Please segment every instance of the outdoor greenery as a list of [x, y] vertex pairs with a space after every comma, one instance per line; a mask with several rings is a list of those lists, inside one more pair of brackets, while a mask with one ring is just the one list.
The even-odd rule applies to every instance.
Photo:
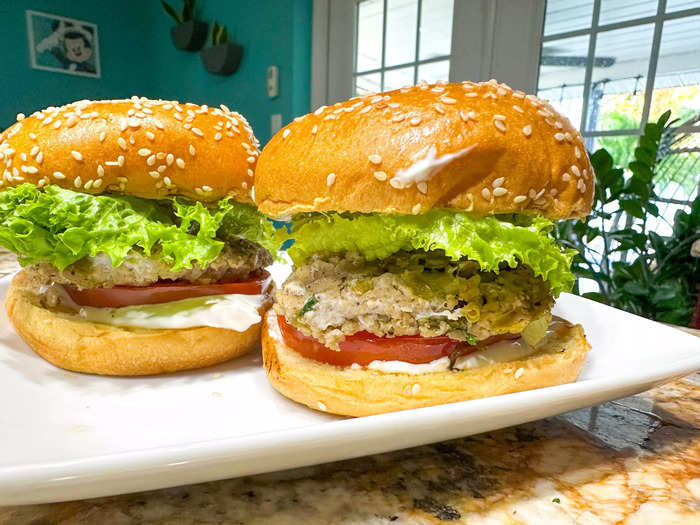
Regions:
[[[691, 257], [691, 245], [700, 238], [700, 198], [696, 198], [688, 211], [679, 211], [675, 217], [672, 236], [664, 237], [647, 228], [649, 220], [659, 215], [655, 191], [656, 171], [667, 149], [665, 142], [669, 140], [670, 111], [666, 111], [657, 122], [647, 124], [637, 146], [628, 157], [616, 152], [625, 162], [616, 159], [603, 147], [590, 156], [597, 178], [592, 215], [586, 220], [561, 221], [554, 232], [563, 246], [577, 250], [573, 268], [576, 277], [595, 280], [599, 291], [583, 293], [584, 296], [652, 319], [682, 325], [689, 325], [697, 296], [697, 286], [700, 281], [700, 258]], [[575, 291], [579, 292], [578, 282]]]

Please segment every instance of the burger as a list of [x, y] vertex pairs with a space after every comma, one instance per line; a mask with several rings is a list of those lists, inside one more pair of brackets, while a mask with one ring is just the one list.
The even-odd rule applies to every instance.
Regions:
[[0, 245], [17, 254], [24, 269], [13, 279], [5, 300], [7, 313], [18, 333], [37, 353], [55, 365], [73, 371], [114, 375], [144, 375], [201, 367], [236, 357], [259, 344], [261, 316], [270, 304], [270, 275], [263, 269], [271, 262], [270, 223], [258, 212], [251, 200], [254, 171], [260, 147], [246, 119], [228, 109], [133, 97], [126, 100], [82, 101], [59, 107], [50, 107], [26, 117], [18, 115], [17, 122], [0, 135]]
[[289, 279], [274, 293], [275, 305], [264, 317], [262, 343], [264, 364], [270, 384], [286, 397], [320, 410], [353, 417], [498, 395], [575, 381], [590, 347], [579, 324], [551, 315], [555, 298], [575, 282], [569, 267], [574, 253], [560, 249], [550, 234], [554, 220], [586, 216], [591, 209], [595, 178], [580, 133], [546, 102], [495, 81], [427, 84], [352, 99], [299, 118], [274, 136], [262, 152], [255, 174], [256, 203], [263, 214], [292, 221], [287, 237], [294, 240], [287, 252], [295, 265]]

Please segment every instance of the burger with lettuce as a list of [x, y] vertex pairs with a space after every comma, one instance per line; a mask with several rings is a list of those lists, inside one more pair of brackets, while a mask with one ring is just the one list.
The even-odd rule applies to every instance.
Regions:
[[24, 268], [12, 281], [5, 301], [7, 312], [17, 331], [36, 352], [53, 364], [71, 370], [100, 374], [125, 375], [153, 374], [203, 366], [230, 359], [258, 346], [261, 316], [270, 304], [270, 276], [264, 269], [271, 261], [270, 224], [251, 203], [253, 175], [259, 153], [257, 140], [245, 118], [223, 106], [218, 108], [135, 97], [129, 100], [81, 101], [61, 107], [51, 107], [26, 117], [19, 115], [17, 122], [0, 135], [0, 245], [16, 253]]
[[491, 80], [487, 83], [427, 84], [380, 94], [363, 96], [315, 111], [283, 128], [263, 150], [256, 170], [256, 201], [262, 213], [292, 221], [289, 233], [277, 233], [294, 241], [288, 252], [295, 266], [289, 278], [275, 293], [275, 303], [263, 324], [263, 357], [269, 381], [283, 395], [316, 409], [353, 417], [490, 396], [575, 381], [590, 347], [577, 320], [552, 316], [555, 297], [571, 288], [574, 278], [570, 270], [572, 254], [560, 248], [549, 234], [555, 220], [588, 215], [594, 190], [593, 172], [580, 134], [546, 102]]

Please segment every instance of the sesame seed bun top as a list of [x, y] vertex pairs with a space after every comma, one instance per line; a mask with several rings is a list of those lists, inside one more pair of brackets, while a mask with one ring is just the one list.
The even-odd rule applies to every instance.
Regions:
[[118, 193], [153, 199], [179, 194], [200, 201], [214, 201], [230, 195], [240, 201], [249, 201], [259, 144], [245, 118], [223, 106], [216, 108], [187, 103], [133, 97], [125, 100], [81, 101], [59, 107], [50, 107], [26, 117], [18, 115], [17, 122], [0, 135], [0, 190], [27, 182], [41, 186], [52, 184], [89, 194]]
[[591, 210], [594, 188], [594, 174], [581, 136], [568, 120], [543, 101], [492, 80], [483, 84], [474, 82], [425, 84], [380, 94], [357, 97], [298, 118], [275, 135], [262, 151], [255, 174], [255, 200], [262, 212], [279, 217], [302, 212], [342, 211], [417, 214], [436, 208], [454, 208], [478, 214], [521, 213], [545, 216], [554, 219], [586, 216]]

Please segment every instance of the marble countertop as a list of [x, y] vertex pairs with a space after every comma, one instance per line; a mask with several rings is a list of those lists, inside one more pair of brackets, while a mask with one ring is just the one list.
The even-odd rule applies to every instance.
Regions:
[[[311, 524], [452, 523], [517, 524], [700, 523], [700, 373], [639, 395], [523, 425], [456, 440], [386, 454], [269, 474], [106, 498], [42, 505], [0, 508], [0, 524], [52, 525], [87, 524], [200, 524], [205, 523], [280, 524], [305, 522]], [[0, 274], [15, 263], [0, 252]]]

